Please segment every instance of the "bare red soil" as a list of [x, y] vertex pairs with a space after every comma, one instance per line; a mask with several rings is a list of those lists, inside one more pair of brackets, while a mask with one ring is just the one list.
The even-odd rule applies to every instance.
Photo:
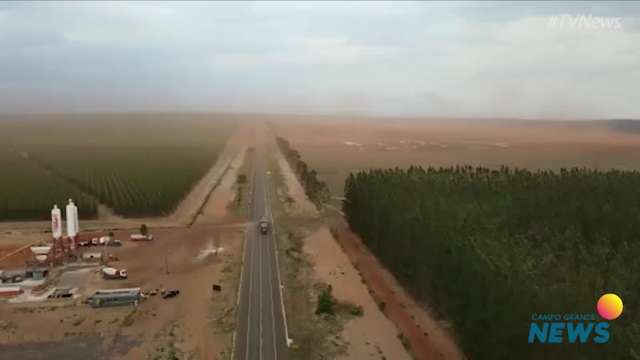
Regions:
[[441, 324], [433, 320], [401, 287], [393, 277], [349, 228], [345, 221], [341, 221], [337, 227], [337, 241], [360, 273], [379, 304], [385, 302], [383, 312], [396, 326], [399, 330], [408, 340], [411, 345], [411, 349], [416, 358], [434, 360], [443, 359], [463, 359], [464, 357]]

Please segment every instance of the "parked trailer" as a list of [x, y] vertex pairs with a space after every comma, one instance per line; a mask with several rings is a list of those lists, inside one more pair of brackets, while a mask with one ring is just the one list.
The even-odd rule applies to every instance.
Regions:
[[153, 235], [149, 234], [148, 235], [138, 234], [131, 234], [130, 236], [130, 240], [133, 241], [149, 241], [153, 240]]
[[121, 288], [123, 289], [100, 290], [90, 297], [87, 300], [90, 306], [94, 308], [115, 306], [138, 305], [141, 297], [141, 292], [140, 288]]

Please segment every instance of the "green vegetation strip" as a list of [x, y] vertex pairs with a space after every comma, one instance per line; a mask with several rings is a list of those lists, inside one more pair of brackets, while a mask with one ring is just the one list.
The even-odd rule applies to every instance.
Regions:
[[321, 209], [323, 203], [329, 201], [330, 197], [330, 192], [326, 184], [318, 179], [318, 175], [316, 171], [312, 169], [302, 160], [299, 152], [291, 147], [287, 140], [277, 136], [276, 141], [279, 147], [304, 189], [308, 197], [315, 205], [319, 209]]
[[63, 210], [69, 198], [73, 198], [78, 207], [82, 210], [79, 215], [84, 219], [95, 218], [97, 213], [97, 202], [64, 180], [45, 170], [31, 160], [26, 153], [20, 153], [8, 150], [4, 151], [0, 150], [0, 165], [2, 169], [0, 177], [0, 221], [43, 220], [51, 219], [50, 210], [53, 204], [57, 204]]

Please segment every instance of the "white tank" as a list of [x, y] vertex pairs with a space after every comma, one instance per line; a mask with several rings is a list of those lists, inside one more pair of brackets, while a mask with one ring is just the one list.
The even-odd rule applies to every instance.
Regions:
[[51, 249], [51, 246], [34, 246], [30, 247], [30, 249], [35, 256], [35, 258], [38, 262], [43, 263], [41, 262], [47, 261], [46, 260]]
[[51, 211], [51, 221], [52, 235], [54, 239], [60, 239], [62, 236], [62, 227], [61, 210], [56, 206], [58, 205], [54, 205], [53, 209]]
[[30, 249], [34, 255], [45, 255], [49, 254], [50, 250], [51, 250], [51, 246], [31, 246]]
[[69, 203], [66, 207], [67, 234], [69, 238], [75, 238], [79, 231], [78, 216], [78, 209], [74, 203], [72, 199], [69, 199]]

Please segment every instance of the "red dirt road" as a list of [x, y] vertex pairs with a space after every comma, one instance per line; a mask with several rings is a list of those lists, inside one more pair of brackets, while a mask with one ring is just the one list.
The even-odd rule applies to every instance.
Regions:
[[440, 325], [429, 316], [420, 316], [420, 312], [425, 315], [424, 309], [413, 313], [410, 309], [418, 307], [408, 294], [402, 290], [392, 276], [348, 227], [345, 221], [340, 221], [337, 227], [337, 235], [336, 239], [354, 265], [359, 271], [376, 299], [385, 302], [384, 313], [396, 326], [409, 341], [411, 345], [411, 349], [417, 359], [434, 360], [465, 359], [463, 355], [451, 338]]

